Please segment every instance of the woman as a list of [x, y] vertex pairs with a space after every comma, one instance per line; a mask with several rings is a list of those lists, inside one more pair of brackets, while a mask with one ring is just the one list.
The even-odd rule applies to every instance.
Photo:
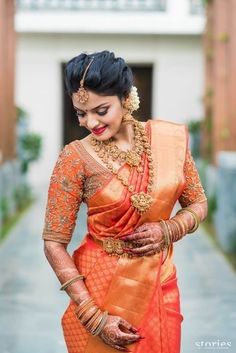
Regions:
[[[138, 108], [139, 102], [137, 91], [132, 87], [133, 79], [131, 70], [122, 58], [116, 58], [112, 52], [104, 51], [90, 55], [82, 54], [69, 61], [65, 71], [67, 88], [72, 100], [80, 125], [85, 127], [91, 133], [83, 139], [76, 140], [65, 146], [58, 159], [51, 177], [43, 236], [46, 256], [61, 283], [61, 289], [66, 291], [71, 300], [62, 318], [63, 331], [69, 353], [101, 353], [123, 351], [142, 353], [180, 353], [181, 325], [183, 318], [181, 313], [175, 266], [173, 262], [173, 243], [180, 240], [187, 234], [196, 230], [200, 222], [205, 219], [207, 212], [207, 201], [194, 163], [188, 148], [188, 134], [185, 126], [160, 120], [149, 120], [145, 123], [139, 122], [132, 117], [132, 112]], [[67, 246], [70, 241], [79, 208], [82, 201], [88, 205], [88, 215], [87, 219], [88, 231], [82, 243], [71, 258], [67, 251]], [[182, 207], [174, 217], [170, 218], [171, 212], [178, 199]]]

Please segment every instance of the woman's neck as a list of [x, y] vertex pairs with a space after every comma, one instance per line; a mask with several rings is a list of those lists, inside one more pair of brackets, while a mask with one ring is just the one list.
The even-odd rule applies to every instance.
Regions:
[[121, 124], [121, 126], [117, 134], [113, 136], [114, 140], [117, 145], [117, 146], [122, 147], [122, 146], [128, 148], [126, 149], [130, 149], [133, 146], [134, 142], [134, 129], [132, 125], [133, 124]]

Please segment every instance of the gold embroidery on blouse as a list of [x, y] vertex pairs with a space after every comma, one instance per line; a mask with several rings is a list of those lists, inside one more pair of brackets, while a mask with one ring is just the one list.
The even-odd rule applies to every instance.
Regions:
[[200, 180], [199, 174], [192, 156], [190, 150], [187, 151], [186, 159], [184, 167], [184, 172], [186, 180], [186, 184], [182, 193], [179, 199], [179, 201], [182, 207], [186, 207], [195, 202], [198, 202], [207, 200], [205, 194], [205, 193]]
[[83, 196], [83, 186], [85, 178], [83, 167], [83, 164], [76, 151], [68, 144], [61, 152], [55, 165], [50, 181], [48, 196], [43, 234], [43, 239], [48, 240], [54, 240], [63, 243], [69, 243], [75, 224], [77, 215]]
[[[76, 220], [77, 214], [79, 210], [81, 202], [87, 202], [96, 192], [104, 187], [113, 175], [109, 170], [92, 157], [79, 140], [76, 140], [64, 147], [59, 156], [53, 171], [50, 181], [43, 234], [43, 239], [47, 240], [51, 240], [63, 243], [69, 243], [73, 232]], [[147, 131], [150, 138], [150, 127]]]
[[[103, 188], [105, 185], [107, 181], [107, 176], [95, 174], [94, 175], [88, 176], [84, 184], [83, 201], [86, 202], [99, 190]], [[109, 177], [110, 179], [110, 174]]]

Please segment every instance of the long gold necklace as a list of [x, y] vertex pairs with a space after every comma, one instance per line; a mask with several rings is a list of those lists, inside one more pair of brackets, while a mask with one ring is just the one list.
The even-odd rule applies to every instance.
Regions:
[[[153, 159], [151, 153], [151, 147], [147, 137], [146, 132], [144, 128], [140, 122], [133, 119], [132, 122], [134, 129], [134, 145], [131, 150], [125, 151], [120, 150], [117, 146], [114, 149], [114, 142], [113, 138], [109, 139], [105, 141], [100, 141], [96, 140], [92, 135], [91, 138], [91, 144], [94, 150], [98, 156], [104, 163], [108, 169], [115, 175], [116, 175], [118, 180], [120, 180], [123, 186], [127, 187], [127, 188], [131, 194], [130, 200], [133, 207], [141, 214], [142, 214], [149, 210], [153, 201], [153, 199], [150, 194], [152, 190], [153, 180], [154, 174]], [[122, 176], [109, 160], [110, 156], [113, 161], [118, 159], [121, 154], [123, 160], [132, 168], [136, 168], [138, 172], [142, 172], [144, 170], [141, 166], [142, 159], [141, 157], [143, 153], [147, 154], [149, 173], [147, 189], [147, 192], [143, 192], [135, 193], [134, 190], [135, 189], [134, 185], [129, 185], [128, 178]]]

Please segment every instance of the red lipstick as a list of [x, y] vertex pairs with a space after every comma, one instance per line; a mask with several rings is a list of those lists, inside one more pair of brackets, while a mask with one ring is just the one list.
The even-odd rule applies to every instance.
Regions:
[[108, 126], [104, 126], [104, 127], [96, 129], [93, 129], [92, 132], [97, 135], [99, 135], [103, 133], [107, 127]]

